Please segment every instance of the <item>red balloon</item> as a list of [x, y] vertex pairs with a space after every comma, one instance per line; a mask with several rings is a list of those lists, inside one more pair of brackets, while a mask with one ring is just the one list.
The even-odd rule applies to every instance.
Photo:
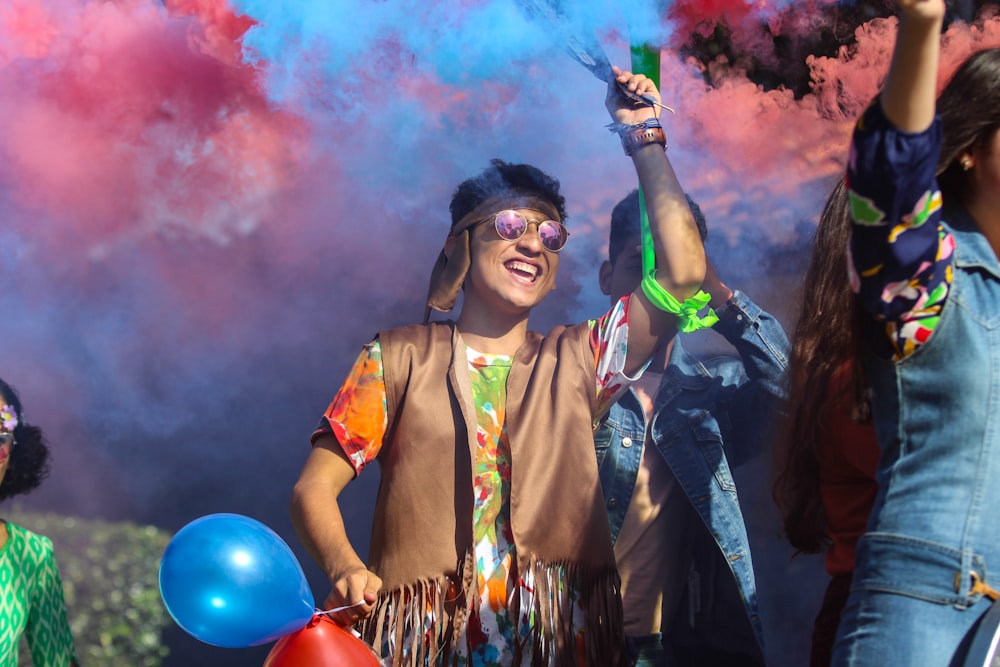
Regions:
[[262, 667], [380, 667], [381, 661], [367, 644], [325, 616], [316, 614], [303, 629], [283, 637], [276, 642], [265, 661]]

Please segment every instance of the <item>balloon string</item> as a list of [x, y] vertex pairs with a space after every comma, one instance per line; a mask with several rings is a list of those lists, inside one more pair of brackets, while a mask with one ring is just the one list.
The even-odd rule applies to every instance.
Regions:
[[351, 604], [334, 608], [327, 610], [321, 610], [317, 608], [315, 613], [319, 615], [328, 615], [333, 614], [366, 604], [365, 600], [361, 600], [361, 601]]

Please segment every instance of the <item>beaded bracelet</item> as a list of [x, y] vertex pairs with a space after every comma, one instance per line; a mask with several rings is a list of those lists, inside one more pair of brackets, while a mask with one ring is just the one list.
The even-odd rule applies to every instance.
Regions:
[[655, 270], [645, 276], [641, 283], [642, 291], [654, 306], [661, 310], [677, 315], [678, 319], [678, 329], [683, 333], [689, 333], [699, 330], [712, 327], [720, 319], [710, 307], [706, 316], [700, 317], [697, 313], [710, 303], [711, 296], [702, 290], [683, 302], [679, 302], [676, 298], [664, 289], [655, 279]]

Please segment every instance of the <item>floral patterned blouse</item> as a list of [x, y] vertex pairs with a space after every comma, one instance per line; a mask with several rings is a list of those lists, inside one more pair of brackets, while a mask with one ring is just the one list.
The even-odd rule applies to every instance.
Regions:
[[[511, 459], [506, 429], [506, 382], [513, 357], [484, 354], [467, 348], [466, 353], [476, 411], [478, 445], [472, 473], [474, 494], [473, 529], [480, 599], [479, 608], [470, 615], [465, 639], [454, 642], [455, 647], [472, 646], [469, 654], [459, 656], [460, 664], [487, 667], [511, 664], [514, 642], [523, 643], [529, 651], [532, 643], [523, 641], [529, 637], [533, 622], [526, 612], [519, 618], [510, 618], [507, 605], [516, 593], [520, 596], [522, 610], [532, 610], [533, 584], [527, 577], [519, 577], [516, 570], [516, 552], [510, 524]], [[387, 426], [385, 389], [382, 372], [381, 349], [377, 340], [365, 346], [342, 387], [327, 410], [313, 438], [325, 433], [333, 433], [358, 474], [377, 458]], [[600, 417], [633, 381], [624, 375], [630, 296], [625, 296], [602, 318], [590, 321], [590, 344], [594, 355], [595, 387]], [[578, 642], [582, 642], [582, 611], [574, 616]], [[392, 653], [392, 646], [376, 647], [385, 658]]]
[[954, 239], [941, 222], [942, 198], [935, 176], [940, 150], [942, 132], [939, 118], [923, 133], [906, 133], [894, 127], [882, 112], [877, 100], [862, 115], [856, 126], [848, 166], [848, 192], [854, 224], [848, 259], [851, 287], [859, 296], [865, 310], [872, 315], [885, 334], [870, 341], [884, 357], [900, 360], [928, 341], [936, 328], [951, 285]]

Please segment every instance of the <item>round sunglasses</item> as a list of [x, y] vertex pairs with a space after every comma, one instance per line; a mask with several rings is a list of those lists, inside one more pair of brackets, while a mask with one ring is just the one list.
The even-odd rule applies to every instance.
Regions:
[[[495, 214], [493, 219], [496, 231], [501, 238], [510, 241], [515, 241], [521, 238], [527, 231], [529, 224], [535, 223], [539, 238], [544, 248], [552, 252], [559, 252], [566, 244], [569, 234], [568, 230], [559, 222], [552, 220], [529, 220], [522, 214], [514, 210], [503, 210]], [[487, 222], [490, 218], [486, 218], [481, 222]]]

